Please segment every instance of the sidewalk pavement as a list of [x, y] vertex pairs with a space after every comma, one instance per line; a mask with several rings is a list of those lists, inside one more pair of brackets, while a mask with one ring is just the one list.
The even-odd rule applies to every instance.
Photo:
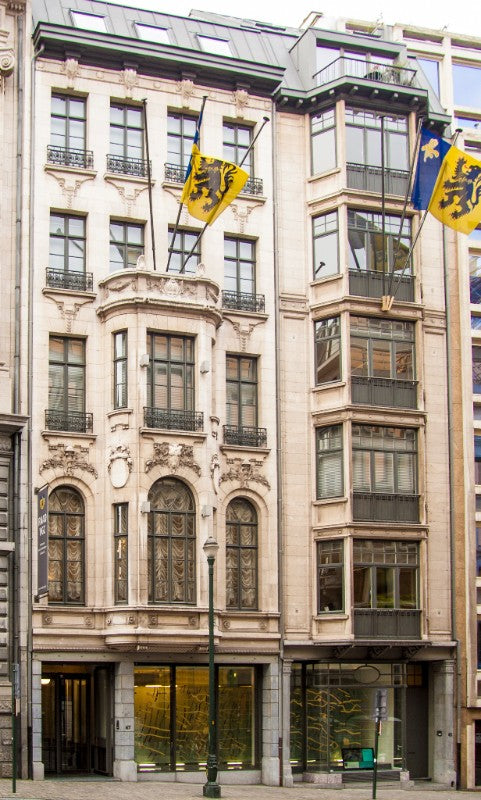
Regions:
[[[17, 780], [16, 794], [12, 794], [12, 780], [0, 779], [0, 798], [20, 800], [199, 800], [203, 797], [202, 784], [152, 781], [120, 782], [110, 779], [88, 779], [81, 780], [61, 779], [49, 779], [42, 781]], [[297, 783], [292, 788], [251, 785], [221, 785], [221, 796], [226, 800], [372, 800], [372, 783], [360, 784], [354, 788], [322, 789], [313, 784]], [[428, 783], [419, 783], [408, 789], [401, 789], [394, 784], [377, 784], [377, 800], [481, 800], [481, 792], [437, 789], [435, 785]]]

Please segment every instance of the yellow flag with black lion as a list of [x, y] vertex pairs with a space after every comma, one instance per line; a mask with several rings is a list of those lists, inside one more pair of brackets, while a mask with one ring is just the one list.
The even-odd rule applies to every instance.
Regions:
[[195, 143], [192, 148], [190, 167], [182, 193], [181, 202], [186, 204], [189, 212], [192, 216], [210, 225], [237, 196], [244, 186], [249, 176], [247, 172], [235, 164], [226, 161], [201, 154]]

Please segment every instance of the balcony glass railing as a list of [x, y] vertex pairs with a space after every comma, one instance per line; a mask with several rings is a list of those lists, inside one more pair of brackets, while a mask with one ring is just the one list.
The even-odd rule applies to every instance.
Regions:
[[[391, 273], [378, 271], [349, 269], [349, 291], [351, 295], [366, 297], [379, 298], [388, 293], [389, 287], [391, 280]], [[396, 274], [392, 282], [391, 292], [393, 287], [396, 289], [396, 300], [406, 302], [414, 302], [414, 281], [413, 276], [404, 274], [400, 279]]]
[[313, 76], [318, 87], [319, 87], [344, 77], [402, 86], [409, 86], [413, 85], [416, 70], [387, 63], [368, 62], [364, 59], [357, 59], [346, 56], [340, 56]]
[[[382, 167], [353, 163], [346, 163], [347, 183], [347, 187], [352, 189], [382, 194]], [[389, 168], [385, 168], [384, 173], [384, 189], [386, 194], [404, 197], [407, 189], [410, 174], [406, 171]]]
[[354, 610], [354, 635], [361, 638], [400, 639], [415, 639], [420, 638], [421, 632], [420, 627], [421, 611], [417, 609], [355, 609]]
[[417, 381], [399, 380], [373, 377], [351, 376], [351, 397], [354, 404], [372, 405], [388, 407], [416, 409], [417, 405]]

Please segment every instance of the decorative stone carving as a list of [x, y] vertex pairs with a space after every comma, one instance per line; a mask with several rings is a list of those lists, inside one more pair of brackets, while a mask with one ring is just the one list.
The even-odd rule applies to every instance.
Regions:
[[211, 476], [214, 491], [217, 495], [219, 487], [220, 469], [220, 465], [219, 458], [217, 454], [213, 454], [211, 460], [211, 464], [210, 468]]
[[125, 68], [121, 73], [119, 77], [119, 82], [124, 84], [125, 88], [126, 97], [131, 98], [134, 87], [138, 85], [139, 82], [137, 72], [134, 68]]
[[237, 222], [239, 233], [244, 233], [246, 224], [249, 216], [253, 210], [256, 206], [254, 205], [249, 206], [245, 204], [231, 204], [230, 207], [234, 216], [235, 221]]
[[259, 629], [262, 631], [266, 631], [268, 628], [267, 622], [264, 620], [259, 622]]
[[137, 280], [135, 276], [126, 280], [121, 278], [114, 282], [109, 282], [108, 286], [103, 286], [103, 297], [108, 298], [111, 293], [120, 293], [128, 288], [133, 291], [137, 291]]
[[62, 70], [65, 74], [67, 78], [67, 84], [68, 88], [74, 88], [75, 79], [79, 76], [80, 71], [79, 64], [78, 60], [72, 57], [68, 57], [65, 61], [62, 67]]
[[259, 472], [264, 462], [254, 459], [250, 459], [234, 458], [232, 459], [227, 459], [228, 470], [220, 476], [219, 483], [227, 481], [232, 481], [239, 484], [243, 488], [248, 488], [250, 483], [257, 483], [270, 489], [270, 485], [267, 479]]
[[97, 470], [86, 460], [89, 452], [89, 448], [80, 445], [64, 444], [60, 443], [47, 447], [51, 456], [41, 464], [39, 470], [40, 474], [49, 469], [58, 469], [66, 476], [73, 476], [79, 472], [87, 472], [97, 478], [98, 476]]
[[149, 614], [148, 617], [148, 627], [156, 627], [158, 624], [158, 616], [154, 614]]
[[132, 470], [132, 460], [129, 447], [119, 444], [114, 447], [110, 447], [108, 455], [108, 470], [113, 488], [122, 488], [127, 482], [129, 475]]
[[239, 346], [241, 351], [246, 351], [249, 340], [252, 333], [255, 328], [259, 323], [249, 323], [241, 321], [236, 321], [230, 320], [233, 327], [238, 337], [239, 341]]
[[212, 437], [216, 440], [218, 439], [218, 430], [220, 422], [220, 421], [219, 417], [212, 415], [210, 416], [211, 428], [211, 433]]
[[199, 620], [197, 615], [190, 615], [188, 618], [188, 622], [190, 627], [195, 627], [196, 629], [199, 625]]
[[49, 614], [44, 614], [42, 618], [43, 624], [47, 626], [52, 624], [52, 616]]
[[193, 97], [195, 93], [195, 89], [193, 81], [189, 79], [184, 79], [177, 83], [176, 87], [181, 96], [181, 103], [184, 108], [188, 108]]
[[94, 627], [94, 619], [92, 615], [89, 615], [84, 617], [84, 623], [86, 628], [91, 629]]
[[148, 473], [153, 467], [158, 465], [169, 469], [172, 473], [176, 473], [181, 467], [191, 469], [200, 477], [201, 469], [198, 463], [194, 459], [194, 450], [193, 446], [163, 442], [153, 444], [153, 457], [145, 462], [145, 472]]
[[197, 278], [201, 278], [205, 276], [206, 268], [204, 264], [200, 262], [199, 261], [196, 268], [195, 275]]
[[81, 307], [87, 303], [93, 302], [90, 298], [81, 302], [76, 302], [68, 305], [63, 301], [58, 300], [49, 292], [44, 292], [55, 304], [62, 318], [66, 324], [66, 332], [70, 333], [72, 328], [72, 323], [76, 318]]
[[105, 180], [117, 189], [120, 196], [124, 203], [125, 210], [127, 216], [137, 216], [133, 212], [135, 208], [136, 201], [140, 194], [148, 188], [147, 184], [140, 185], [105, 176]]
[[244, 117], [244, 113], [249, 104], [249, 97], [248, 92], [244, 89], [239, 89], [234, 92], [233, 97], [236, 107], [236, 115], [239, 117]]
[[57, 180], [65, 200], [65, 204], [67, 208], [71, 208], [73, 201], [82, 185], [87, 181], [93, 180], [94, 175], [88, 174], [80, 177], [76, 175], [67, 174], [50, 169], [48, 169], [48, 174], [52, 175]]
[[12, 448], [12, 445], [10, 437], [4, 435], [0, 435], [0, 452], [10, 452]]
[[163, 279], [159, 282], [158, 286], [160, 293], [173, 298], [178, 297], [190, 297], [195, 298], [197, 294], [197, 289], [192, 283], [181, 280], [177, 280], [173, 278]]
[[231, 626], [231, 624], [229, 620], [223, 620], [223, 622], [222, 626], [225, 630], [229, 630]]

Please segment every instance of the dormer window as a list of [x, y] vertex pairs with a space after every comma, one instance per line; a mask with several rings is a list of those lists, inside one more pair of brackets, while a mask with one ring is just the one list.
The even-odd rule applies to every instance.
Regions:
[[70, 12], [74, 26], [82, 29], [99, 32], [107, 32], [105, 18], [102, 16], [70, 10]]
[[230, 57], [232, 54], [229, 41], [205, 36], [197, 34], [197, 36], [200, 46], [203, 51], [218, 55]]
[[143, 24], [135, 22], [135, 28], [138, 38], [147, 41], [165, 44], [170, 44], [169, 33], [167, 29]]

